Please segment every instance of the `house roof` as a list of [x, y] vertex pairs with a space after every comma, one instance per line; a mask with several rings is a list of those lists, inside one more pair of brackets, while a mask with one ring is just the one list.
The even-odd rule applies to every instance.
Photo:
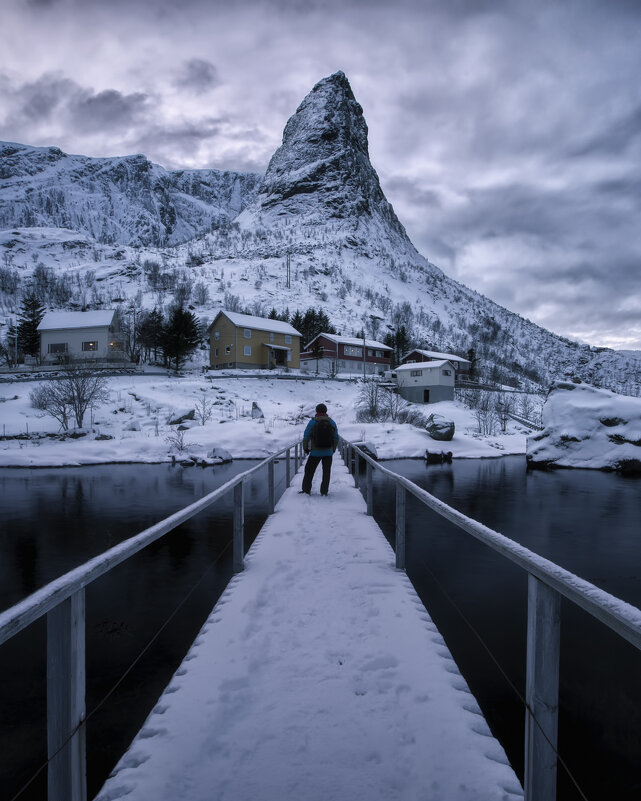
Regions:
[[[306, 345], [306, 351], [311, 346], [313, 342], [321, 336], [337, 344], [344, 344], [358, 346], [363, 346], [363, 338], [349, 337], [322, 332], [315, 337]], [[378, 349], [381, 350], [392, 351], [392, 348], [377, 341], [365, 339], [365, 347]]]
[[450, 354], [423, 350], [414, 348], [404, 355], [403, 360], [413, 353], [417, 353], [432, 359], [437, 359], [455, 361], [461, 363], [472, 364], [469, 360], [454, 354]]
[[212, 323], [212, 327], [220, 314], [225, 315], [235, 326], [270, 332], [301, 336], [300, 332], [288, 323], [278, 320], [233, 312], [225, 310], [221, 310]]
[[442, 367], [447, 364], [453, 366], [450, 360], [444, 360], [433, 360], [429, 362], [406, 364], [408, 365], [398, 365], [392, 372], [418, 370], [428, 370]]
[[111, 326], [115, 314], [115, 310], [95, 310], [84, 312], [72, 312], [68, 311], [56, 312], [46, 312], [37, 329], [39, 331], [104, 327]]

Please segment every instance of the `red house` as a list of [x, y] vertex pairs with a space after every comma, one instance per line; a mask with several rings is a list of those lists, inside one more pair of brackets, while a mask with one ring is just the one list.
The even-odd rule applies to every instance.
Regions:
[[328, 374], [377, 375], [388, 369], [391, 363], [392, 348], [377, 341], [360, 338], [346, 337], [322, 332], [309, 342], [300, 356], [300, 368], [302, 372]]

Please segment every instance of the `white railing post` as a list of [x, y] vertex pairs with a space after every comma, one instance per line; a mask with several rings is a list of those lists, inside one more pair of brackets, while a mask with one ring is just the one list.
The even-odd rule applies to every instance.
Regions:
[[275, 465], [273, 457], [268, 463], [268, 510], [270, 515], [274, 513], [275, 507], [275, 486], [274, 473]]
[[234, 488], [233, 536], [233, 572], [236, 573], [242, 572], [244, 568], [244, 492], [243, 483], [241, 480]]
[[395, 550], [396, 560], [396, 568], [404, 571], [406, 567], [405, 548], [406, 510], [406, 489], [398, 482], [396, 482], [396, 546]]
[[560, 594], [529, 573], [528, 586], [525, 749], [524, 801], [554, 801], [556, 797], [558, 722], [559, 660], [560, 654]]
[[83, 587], [47, 613], [47, 712], [48, 768], [48, 801], [86, 801], [86, 739], [85, 724], [85, 592]]
[[371, 463], [367, 461], [366, 464], [366, 493], [367, 515], [372, 516], [373, 514], [373, 471]]
[[291, 467], [290, 462], [291, 452], [289, 447], [286, 452], [286, 488], [289, 488], [291, 481]]

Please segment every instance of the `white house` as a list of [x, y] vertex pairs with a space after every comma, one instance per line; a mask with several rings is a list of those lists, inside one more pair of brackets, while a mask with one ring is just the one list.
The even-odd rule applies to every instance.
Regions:
[[454, 399], [455, 367], [449, 360], [435, 360], [398, 366], [390, 374], [397, 382], [399, 394], [406, 400], [416, 403], [432, 403], [440, 401]]
[[123, 344], [119, 337], [116, 326], [114, 309], [82, 312], [46, 312], [39, 326], [41, 362], [46, 363], [58, 363], [82, 360], [124, 360]]
[[447, 360], [451, 362], [455, 369], [456, 376], [466, 377], [469, 373], [471, 365], [470, 361], [458, 355], [417, 349], [413, 349], [402, 357], [401, 362], [404, 365], [434, 361], [438, 361]]

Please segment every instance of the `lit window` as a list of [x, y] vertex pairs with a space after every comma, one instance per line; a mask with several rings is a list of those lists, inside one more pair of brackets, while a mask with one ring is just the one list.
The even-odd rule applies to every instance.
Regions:
[[82, 344], [82, 351], [87, 351], [92, 352], [97, 351], [98, 347], [97, 341], [83, 341]]
[[245, 356], [251, 356], [251, 346], [247, 345], [245, 345], [243, 351]]
[[225, 354], [228, 355], [231, 353], [231, 345], [227, 345], [226, 347], [225, 345]]
[[346, 345], [344, 348], [344, 355], [347, 356], [361, 357], [363, 353], [362, 347], [350, 346]]

